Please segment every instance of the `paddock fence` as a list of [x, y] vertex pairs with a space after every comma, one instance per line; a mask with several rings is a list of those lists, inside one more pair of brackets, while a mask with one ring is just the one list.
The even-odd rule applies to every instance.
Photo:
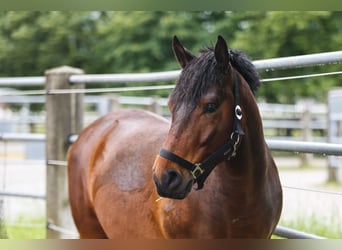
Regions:
[[[0, 96], [6, 97], [41, 95], [45, 95], [46, 125], [46, 135], [37, 135], [25, 134], [24, 136], [0, 133], [0, 140], [46, 140], [46, 197], [32, 197], [46, 200], [47, 238], [63, 238], [73, 226], [68, 203], [67, 188], [66, 156], [69, 145], [73, 142], [83, 127], [84, 117], [84, 104], [85, 94], [98, 93], [119, 93], [127, 91], [144, 91], [162, 89], [172, 89], [175, 85], [160, 85], [125, 87], [97, 88], [85, 88], [86, 84], [107, 83], [139, 83], [167, 81], [173, 81], [178, 78], [180, 71], [161, 72], [155, 73], [87, 75], [80, 69], [63, 66], [58, 68], [47, 70], [44, 77], [20, 77], [0, 78], [0, 87], [32, 86], [45, 86], [45, 90], [11, 91], [1, 91]], [[290, 68], [297, 68], [315, 65], [330, 64], [336, 64], [342, 62], [342, 51], [307, 55], [253, 61], [258, 70], [274, 70]], [[308, 153], [315, 153], [326, 155], [342, 156], [342, 144], [322, 142], [312, 142], [281, 140], [266, 140], [271, 150]], [[317, 236], [278, 226], [274, 234], [289, 238], [320, 238]], [[324, 73], [301, 76], [275, 78], [262, 80], [266, 82], [294, 79], [300, 79], [306, 77], [319, 77], [342, 74], [342, 71]]]

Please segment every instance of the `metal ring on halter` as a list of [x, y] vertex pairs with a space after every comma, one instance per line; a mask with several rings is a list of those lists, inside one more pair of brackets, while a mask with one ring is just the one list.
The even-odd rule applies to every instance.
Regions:
[[[230, 137], [232, 140], [235, 140], [235, 142], [234, 144], [238, 144], [240, 139], [240, 136], [238, 132], [237, 131], [233, 131], [235, 132], [232, 132]], [[236, 141], [234, 138], [235, 134], [237, 136], [236, 139]]]
[[[235, 140], [235, 141], [232, 148], [232, 153], [228, 156], [228, 160], [229, 160], [234, 157], [236, 156], [236, 154], [237, 146], [240, 140], [240, 136], [238, 132], [237, 133], [236, 131], [232, 133], [230, 137], [231, 137], [231, 140]], [[231, 151], [227, 151], [225, 155], [229, 152]], [[236, 136], [236, 139], [234, 139], [234, 136]]]
[[[231, 152], [233, 153], [227, 158], [229, 159], [234, 155], [235, 157], [236, 151], [236, 147], [239, 142], [240, 138], [239, 132], [235, 131], [231, 133], [230, 137], [231, 141], [229, 141], [233, 143], [229, 149], [225, 152], [224, 153], [223, 155], [225, 156], [229, 155], [227, 154]], [[233, 137], [236, 136], [236, 138]]]
[[240, 106], [241, 105], [236, 105], [235, 110], [235, 115], [238, 120], [241, 120], [242, 118], [242, 110]]

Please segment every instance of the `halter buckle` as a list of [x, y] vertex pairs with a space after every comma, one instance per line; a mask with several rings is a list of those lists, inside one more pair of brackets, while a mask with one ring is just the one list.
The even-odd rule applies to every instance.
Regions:
[[[228, 156], [228, 160], [230, 160], [230, 159], [235, 157], [237, 152], [236, 153], [237, 149], [237, 146], [240, 140], [240, 135], [236, 130], [234, 133], [233, 131], [230, 137], [232, 141], [233, 140], [235, 141], [232, 148], [233, 149], [231, 154]], [[231, 150], [228, 150], [230, 151], [228, 151], [223, 155], [227, 155]], [[234, 137], [235, 135], [235, 139]]]
[[197, 164], [193, 164], [195, 165], [195, 169], [191, 171], [190, 171], [192, 175], [195, 180], [204, 172], [204, 169], [201, 168], [201, 163], [195, 163]]

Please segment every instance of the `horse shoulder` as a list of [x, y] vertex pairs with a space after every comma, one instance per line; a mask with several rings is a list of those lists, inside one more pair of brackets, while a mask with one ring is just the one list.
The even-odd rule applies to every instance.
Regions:
[[[152, 215], [150, 204], [157, 198], [151, 178], [151, 170], [156, 153], [157, 154], [162, 142], [165, 138], [169, 126], [168, 122], [148, 112], [137, 110], [126, 110], [114, 113], [116, 125], [104, 137], [103, 142], [91, 166], [92, 172], [90, 181], [92, 200], [94, 208], [101, 224], [109, 237], [138, 238], [144, 235], [147, 237], [159, 237], [157, 227]], [[138, 230], [135, 224], [129, 223], [132, 219], [136, 221], [141, 221], [141, 225], [146, 225], [144, 229]], [[121, 230], [124, 226], [127, 230]]]
[[[168, 121], [154, 114], [140, 110], [125, 109], [110, 113], [98, 119], [83, 130], [76, 141], [71, 147], [68, 158], [68, 170], [70, 201], [73, 216], [81, 237], [105, 237], [115, 235], [114, 229], [108, 230], [113, 221], [120, 222], [122, 226], [127, 225], [125, 217], [119, 211], [133, 211], [143, 219], [152, 221], [151, 216], [144, 207], [148, 206], [147, 200], [155, 200], [153, 185], [151, 181], [151, 169], [155, 156], [158, 152], [160, 146], [165, 137], [169, 127]], [[157, 237], [156, 230], [148, 231], [145, 227], [145, 234], [151, 237]], [[92, 231], [98, 234], [93, 236]]]

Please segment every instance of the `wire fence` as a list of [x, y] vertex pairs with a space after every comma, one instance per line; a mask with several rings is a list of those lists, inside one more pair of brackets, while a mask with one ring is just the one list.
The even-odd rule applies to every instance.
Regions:
[[[342, 192], [325, 190], [321, 189], [313, 188], [298, 187], [294, 186], [282, 185], [283, 188], [286, 189], [296, 190], [314, 193], [330, 195], [335, 196], [341, 196], [342, 198]], [[19, 193], [21, 192], [0, 191], [0, 196], [19, 197], [24, 198], [45, 200], [47, 195], [43, 194], [37, 195], [38, 194]], [[65, 161], [51, 160], [47, 160], [45, 165], [52, 165], [56, 166], [65, 167], [67, 166], [67, 162]], [[42, 162], [36, 164], [44, 164], [44, 161], [40, 161]]]
[[[79, 89], [69, 89], [47, 90], [33, 90], [19, 91], [7, 90], [0, 92], [0, 96], [16, 96], [39, 95], [46, 95], [69, 94], [83, 94], [106, 93], [116, 93], [138, 91], [170, 90], [174, 88], [174, 84], [169, 85], [149, 86], [120, 87], [106, 88]], [[131, 78], [121, 76], [120, 74], [114, 74], [112, 75], [87, 75], [77, 76], [75, 83], [80, 83], [79, 79], [87, 79], [86, 83], [117, 82], [126, 82], [122, 79], [131, 79]], [[261, 82], [268, 83], [276, 81], [283, 81], [301, 79], [305, 78], [320, 77], [338, 75], [342, 74], [342, 71], [336, 71], [334, 72], [323, 73], [317, 74], [312, 74], [282, 77], [263, 79], [262, 78]], [[151, 80], [147, 82], [161, 81], [166, 78], [159, 74], [159, 72], [157, 76], [147, 79]], [[135, 76], [134, 78], [133, 76], [132, 81], [133, 82], [137, 81]], [[9, 78], [7, 78], [2, 80], [3, 84]], [[21, 78], [17, 80], [18, 85], [21, 82]], [[0, 85], [1, 87], [1, 80]]]
[[[171, 71], [169, 72], [163, 72], [140, 74], [116, 74], [94, 75], [74, 75], [70, 76], [69, 81], [74, 84], [81, 83], [127, 83], [169, 81], [177, 79], [179, 75], [180, 71]], [[342, 51], [292, 57], [253, 61], [258, 70], [271, 70], [298, 67], [303, 67], [311, 65], [338, 63], [342, 61]], [[95, 93], [110, 93], [130, 91], [137, 91], [160, 90], [171, 89], [175, 87], [173, 85], [120, 87], [89, 89], [70, 89], [17, 91], [7, 90], [0, 92], [0, 96], [46, 95], [73, 94], [80, 93], [84, 94]], [[302, 152], [309, 153], [317, 153], [327, 155], [342, 155], [342, 144], [323, 143], [278, 141], [276, 140], [267, 140], [269, 147], [273, 150]], [[41, 86], [45, 84], [45, 77], [22, 77], [20, 78], [0, 78], [0, 86], [9, 86], [13, 87], [20, 86]], [[321, 77], [342, 74], [342, 71], [324, 73], [264, 79], [263, 82], [281, 81], [306, 78], [311, 77]], [[277, 226], [276, 233], [277, 235], [293, 238], [320, 238], [320, 237]], [[45, 135], [34, 135], [28, 134], [20, 136], [10, 134], [0, 133], [0, 140], [6, 141], [11, 140], [28, 140], [41, 141], [45, 140]], [[341, 196], [342, 192], [334, 192], [322, 190], [287, 186], [282, 187], [286, 189], [291, 189], [317, 193], [322, 193], [328, 195]], [[45, 199], [45, 195], [32, 195], [16, 193], [8, 193], [0, 192], [0, 196], [14, 196], [26, 198], [41, 199]], [[66, 167], [66, 161], [47, 159], [46, 161], [47, 165]], [[48, 223], [47, 228], [69, 234], [73, 232], [61, 227]], [[70, 144], [76, 139], [77, 135], [70, 137]]]
[[[97, 74], [73, 75], [69, 78], [70, 83], [141, 83], [150, 82], [173, 81], [178, 78], [181, 70], [177, 70], [173, 71], [148, 73], [113, 74]], [[288, 57], [270, 59], [258, 60], [253, 61], [253, 63], [258, 70], [272, 70], [304, 67], [316, 65], [334, 64], [342, 62], [342, 51], [336, 51], [334, 52], [330, 52]], [[34, 77], [10, 77], [6, 78], [4, 77], [0, 78], [0, 87], [38, 86], [44, 86], [46, 80], [45, 77], [38, 76]], [[304, 76], [293, 76], [296, 78], [290, 78], [286, 77], [280, 78], [275, 78], [271, 80], [265, 80], [268, 82], [282, 80], [297, 79], [307, 77], [328, 76], [326, 75], [342, 74], [338, 71], [334, 72], [308, 75]], [[41, 94], [47, 94], [45, 92]]]

